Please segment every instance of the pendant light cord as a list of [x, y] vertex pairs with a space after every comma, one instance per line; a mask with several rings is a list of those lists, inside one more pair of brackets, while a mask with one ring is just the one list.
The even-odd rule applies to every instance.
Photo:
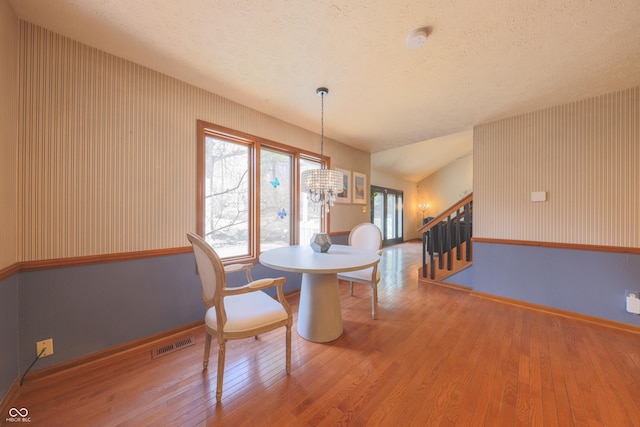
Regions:
[[324, 96], [328, 94], [328, 89], [325, 87], [321, 87], [316, 90], [316, 92], [321, 98], [321, 158], [320, 156], [321, 164], [321, 169], [325, 169], [324, 161], [323, 157], [324, 135]]
[[324, 134], [324, 98], [325, 92], [321, 92], [321, 168], [324, 169], [325, 165], [324, 166], [323, 156]]

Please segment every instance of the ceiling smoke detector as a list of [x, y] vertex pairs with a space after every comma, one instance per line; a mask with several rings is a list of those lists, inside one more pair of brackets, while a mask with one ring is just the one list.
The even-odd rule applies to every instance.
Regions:
[[411, 49], [416, 49], [422, 46], [425, 42], [428, 36], [427, 28], [420, 28], [415, 30], [414, 30], [408, 35], [406, 40], [407, 46]]

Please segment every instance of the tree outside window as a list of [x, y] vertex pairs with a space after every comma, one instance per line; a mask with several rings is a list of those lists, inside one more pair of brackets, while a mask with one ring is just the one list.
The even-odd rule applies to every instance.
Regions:
[[250, 208], [249, 197], [250, 193], [249, 178], [249, 149], [248, 145], [222, 140], [207, 135], [206, 140], [204, 195], [205, 202], [204, 207], [204, 236], [206, 241], [213, 246], [222, 258], [228, 257], [245, 256], [250, 254], [249, 240]]

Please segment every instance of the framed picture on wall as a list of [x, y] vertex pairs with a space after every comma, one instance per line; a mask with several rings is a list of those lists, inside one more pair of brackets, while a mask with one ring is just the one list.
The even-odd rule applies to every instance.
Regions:
[[353, 172], [353, 203], [362, 204], [366, 204], [367, 200], [366, 199], [366, 175], [357, 172]]
[[335, 202], [338, 203], [351, 203], [351, 171], [336, 168], [336, 170], [342, 173], [343, 177], [343, 191], [337, 194]]

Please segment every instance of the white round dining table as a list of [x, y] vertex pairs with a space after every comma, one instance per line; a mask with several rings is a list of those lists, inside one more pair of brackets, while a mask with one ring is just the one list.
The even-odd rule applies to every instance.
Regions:
[[272, 249], [261, 253], [259, 260], [264, 266], [278, 270], [302, 273], [302, 278], [297, 326], [298, 334], [306, 340], [316, 342], [328, 342], [339, 338], [343, 331], [337, 273], [342, 272], [359, 270], [373, 266], [379, 262], [380, 257], [377, 252], [343, 245], [332, 245], [326, 253], [314, 252], [309, 245], [299, 245]]

